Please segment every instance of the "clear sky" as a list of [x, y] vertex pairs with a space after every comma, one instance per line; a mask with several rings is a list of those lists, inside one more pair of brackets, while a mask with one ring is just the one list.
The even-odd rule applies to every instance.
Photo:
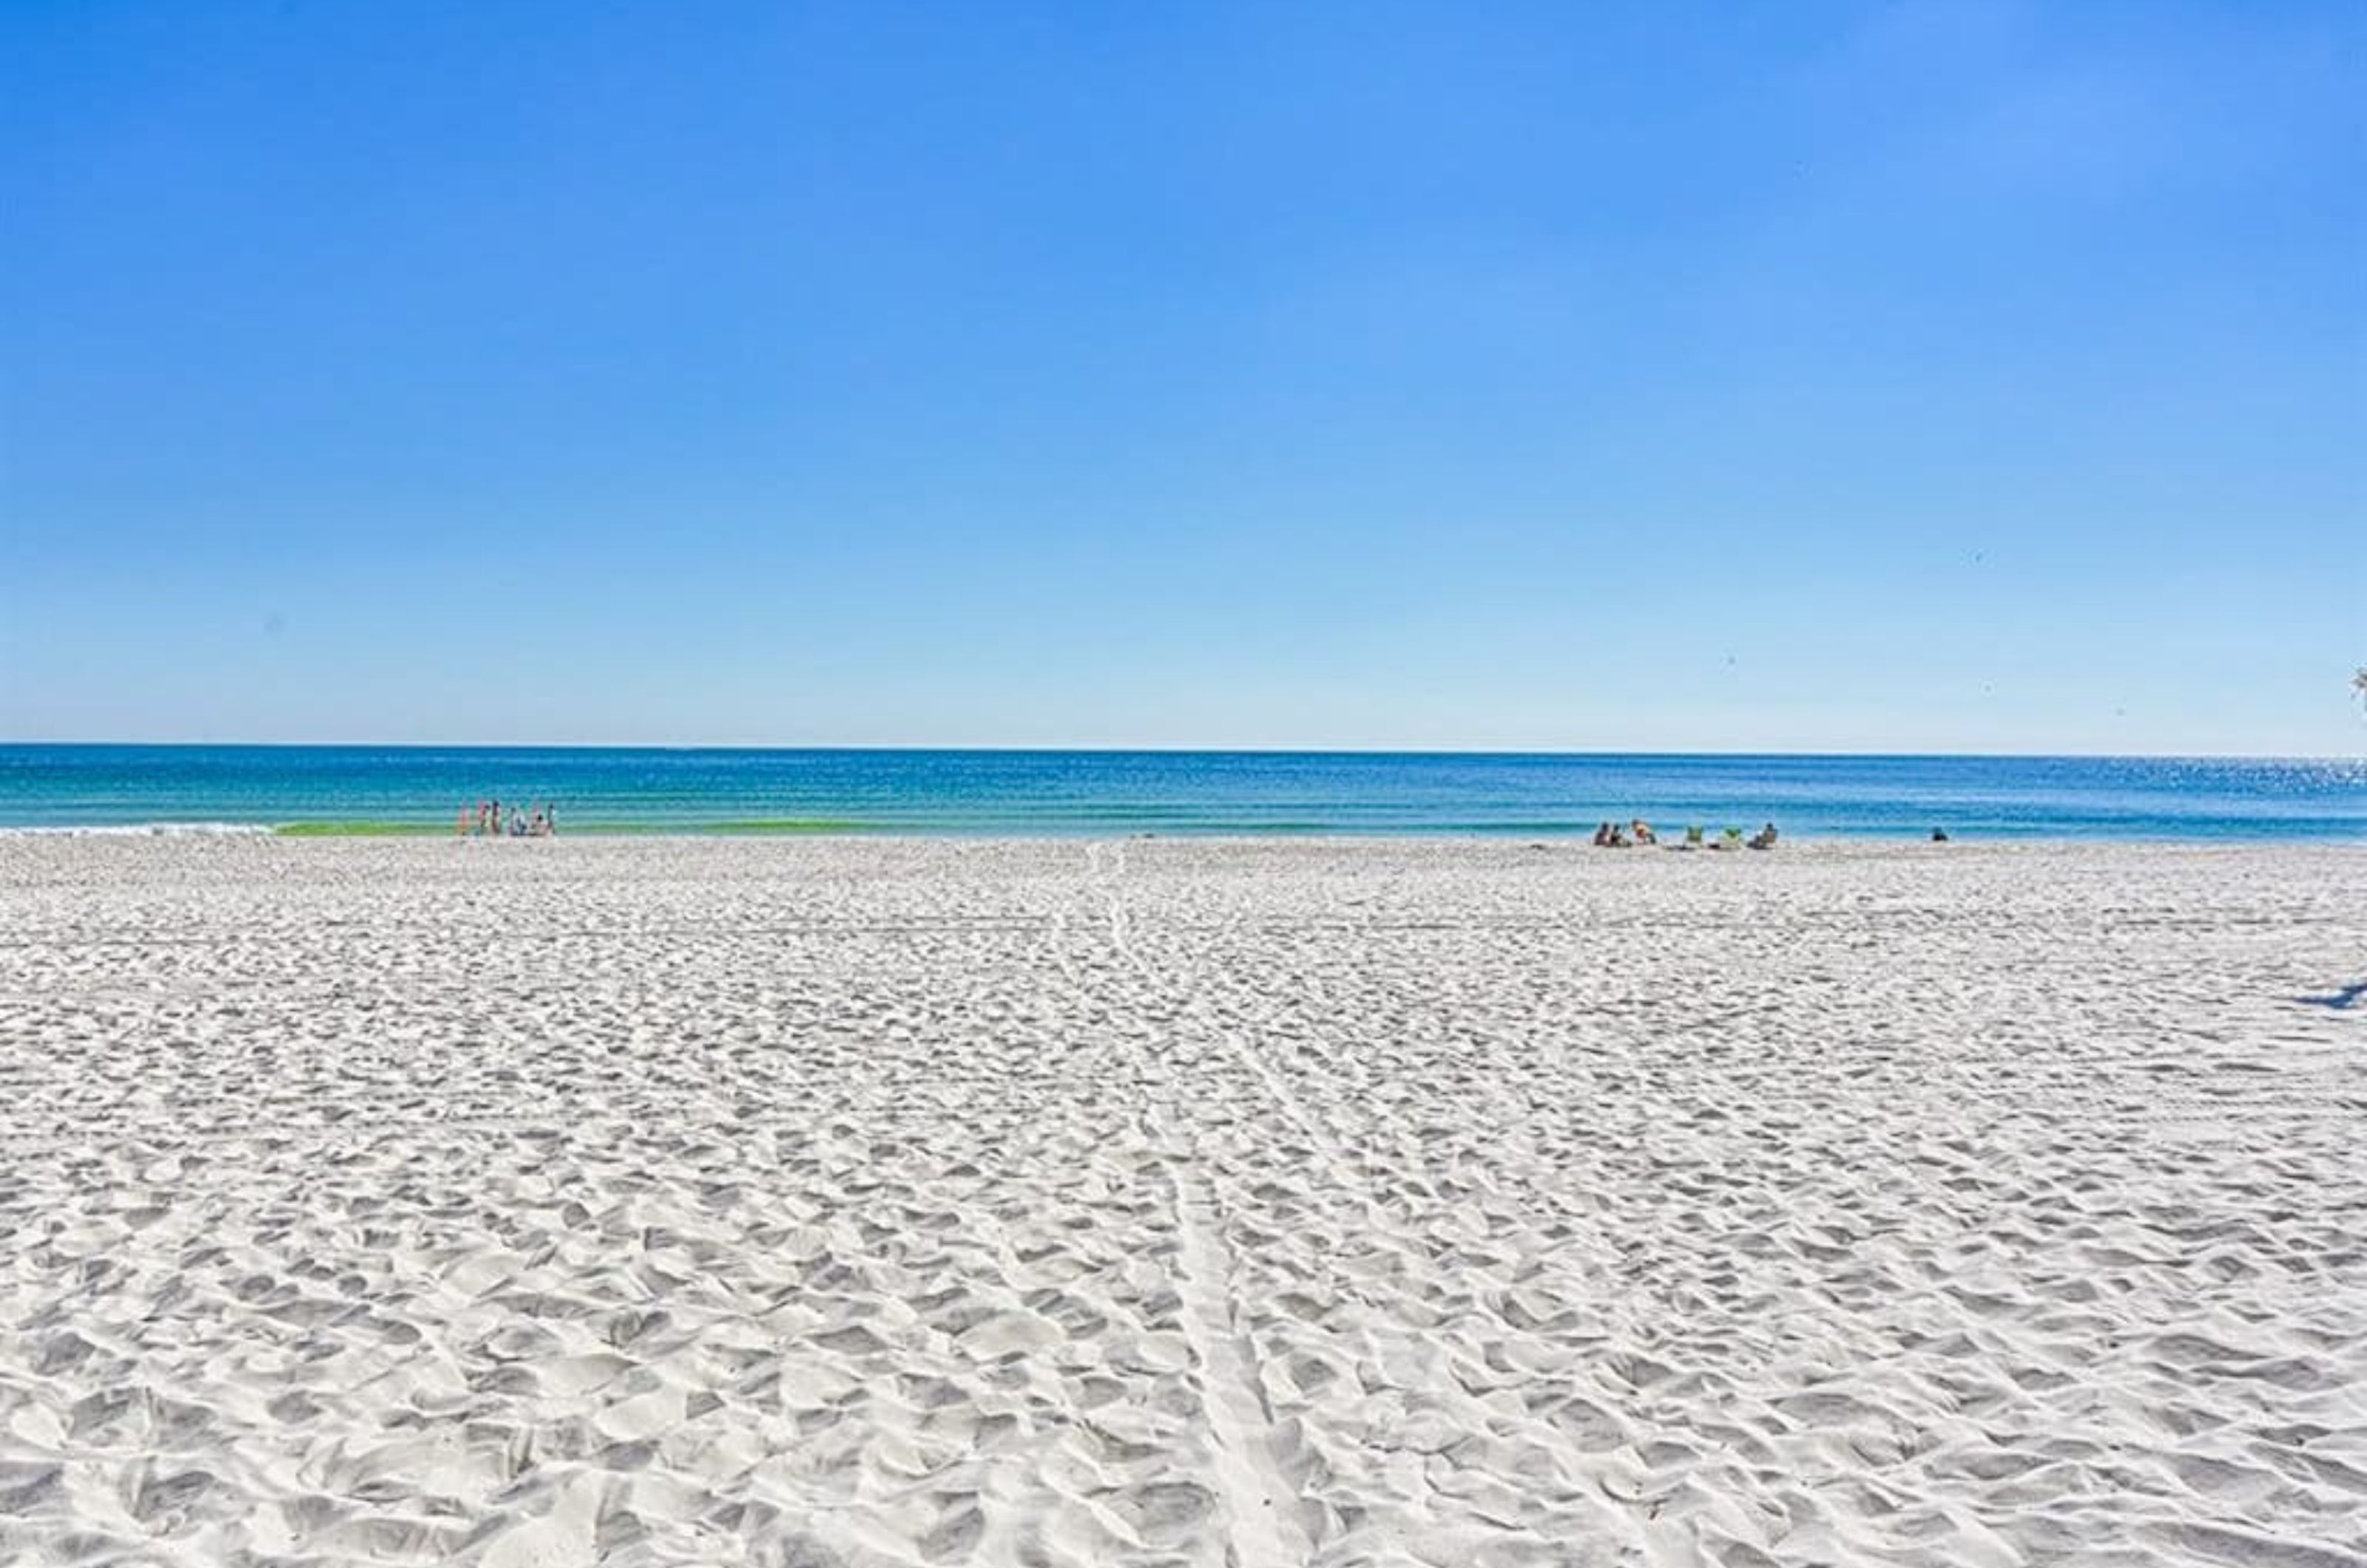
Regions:
[[2367, 5], [1498, 5], [70, 4], [0, 6], [0, 739], [2361, 752], [2367, 721], [2347, 687], [2367, 632]]

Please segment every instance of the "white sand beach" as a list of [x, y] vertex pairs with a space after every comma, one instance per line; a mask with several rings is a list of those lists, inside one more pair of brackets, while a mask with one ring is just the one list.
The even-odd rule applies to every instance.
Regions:
[[0, 840], [0, 1562], [21, 1564], [657, 1564], [1534, 1568], [1581, 1564], [2361, 1564], [2367, 1538], [2367, 850], [1789, 845], [1764, 856], [1467, 842], [365, 841], [25, 837]]

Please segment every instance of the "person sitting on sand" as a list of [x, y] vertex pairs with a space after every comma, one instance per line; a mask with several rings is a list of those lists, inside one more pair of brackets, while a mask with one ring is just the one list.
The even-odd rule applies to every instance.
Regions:
[[1777, 842], [1777, 830], [1772, 821], [1765, 824], [1761, 830], [1748, 840], [1748, 847], [1752, 850], [1772, 850]]
[[1608, 820], [1601, 822], [1592, 840], [1593, 847], [1610, 847], [1613, 837], [1613, 828]]
[[1648, 823], [1641, 818], [1636, 818], [1631, 825], [1631, 830], [1634, 841], [1639, 845], [1651, 845], [1657, 842], [1656, 835]]

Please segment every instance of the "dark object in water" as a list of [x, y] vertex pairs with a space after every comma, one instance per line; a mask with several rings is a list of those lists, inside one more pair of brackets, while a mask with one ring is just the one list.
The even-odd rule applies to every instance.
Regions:
[[1945, 829], [1934, 828], [1930, 839], [1933, 842], [1949, 842], [1949, 836]]

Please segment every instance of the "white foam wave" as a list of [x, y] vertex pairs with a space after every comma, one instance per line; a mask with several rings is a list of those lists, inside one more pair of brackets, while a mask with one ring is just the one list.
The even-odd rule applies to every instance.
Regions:
[[211, 836], [268, 836], [275, 829], [268, 824], [202, 821], [195, 822], [165, 822], [130, 824], [47, 826], [0, 826], [0, 838], [29, 836], [85, 837]]

